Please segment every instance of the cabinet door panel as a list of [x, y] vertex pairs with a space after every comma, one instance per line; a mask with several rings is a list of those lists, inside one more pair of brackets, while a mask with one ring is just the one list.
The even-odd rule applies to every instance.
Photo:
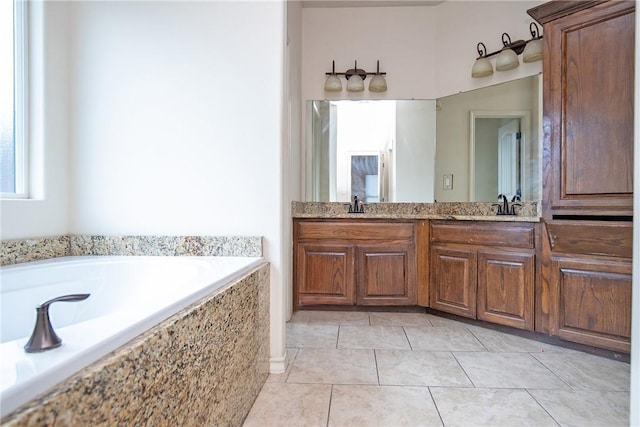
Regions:
[[546, 218], [559, 214], [580, 215], [631, 215], [633, 192], [633, 118], [635, 14], [633, 1], [612, 1], [599, 4], [589, 9], [551, 21], [544, 26], [545, 46], [543, 72], [545, 76], [544, 102], [545, 128], [545, 152], [549, 150], [550, 158], [545, 160], [545, 193], [543, 210]]
[[395, 245], [392, 249], [386, 246], [359, 246], [358, 251], [358, 295], [357, 299], [359, 305], [415, 305], [417, 300], [416, 293], [416, 276], [413, 245]]
[[455, 249], [433, 246], [431, 250], [431, 273], [430, 280], [431, 288], [430, 292], [432, 308], [459, 315], [472, 318], [476, 317], [476, 250]]
[[296, 258], [297, 265], [296, 275], [297, 305], [334, 304], [346, 305], [355, 304], [354, 273], [354, 247], [349, 245], [330, 245], [306, 243], [298, 243], [297, 248]]
[[560, 337], [573, 341], [630, 352], [631, 315], [631, 287], [632, 279], [630, 262], [607, 262], [599, 260], [581, 260], [552, 258], [552, 268], [557, 280], [558, 288], [556, 292], [557, 303], [557, 332]]
[[533, 315], [535, 258], [534, 254], [521, 254], [481, 251], [478, 254], [478, 292], [477, 315], [479, 319], [523, 329], [533, 329]]

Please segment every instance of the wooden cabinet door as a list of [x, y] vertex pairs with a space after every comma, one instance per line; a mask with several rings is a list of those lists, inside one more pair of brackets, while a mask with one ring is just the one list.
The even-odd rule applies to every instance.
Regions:
[[557, 318], [555, 324], [555, 333], [562, 338], [572, 341], [621, 351], [630, 352], [632, 268], [631, 262], [595, 259], [584, 259], [552, 257], [551, 265], [552, 283], [557, 283], [555, 294]]
[[296, 247], [295, 274], [295, 306], [324, 304], [351, 305], [355, 303], [355, 276], [354, 272], [355, 250], [353, 245], [340, 244], [298, 243]]
[[529, 330], [533, 329], [534, 315], [534, 289], [535, 257], [533, 253], [511, 253], [480, 250], [478, 254], [478, 284], [477, 317], [486, 321]]
[[414, 244], [399, 244], [385, 245], [360, 245], [357, 250], [358, 267], [357, 276], [357, 305], [415, 305], [417, 301], [417, 277]]
[[545, 158], [545, 201], [551, 211], [544, 212], [546, 219], [559, 214], [582, 215], [632, 215], [633, 185], [634, 99], [634, 41], [635, 7], [633, 1], [611, 1], [547, 22], [544, 27], [545, 52], [544, 63], [545, 89], [544, 95], [545, 135], [545, 151], [549, 150], [550, 158]]
[[471, 318], [476, 318], [477, 255], [474, 249], [455, 249], [432, 245], [431, 250], [430, 275], [430, 288], [431, 308]]

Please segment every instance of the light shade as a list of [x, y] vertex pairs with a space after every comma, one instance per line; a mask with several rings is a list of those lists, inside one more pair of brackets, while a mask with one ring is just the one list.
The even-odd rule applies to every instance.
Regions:
[[475, 62], [472, 68], [472, 78], [476, 78], [489, 76], [493, 74], [493, 67], [490, 61], [486, 58], [478, 58]]
[[383, 92], [387, 91], [387, 84], [386, 80], [383, 75], [379, 74], [375, 74], [377, 75], [374, 75], [370, 82], [369, 87], [369, 91], [374, 92]]
[[537, 38], [536, 40], [532, 40], [528, 42], [524, 50], [523, 55], [523, 62], [528, 63], [538, 61], [542, 59], [542, 40]]
[[519, 66], [519, 60], [517, 55], [512, 49], [504, 48], [498, 55], [496, 61], [496, 71], [505, 71], [513, 69]]
[[333, 74], [332, 74], [328, 76], [327, 77], [324, 87], [324, 90], [328, 92], [338, 92], [342, 91], [342, 84], [340, 79], [337, 75]]
[[354, 74], [350, 76], [347, 82], [347, 91], [354, 92], [359, 92], [364, 91], [364, 82], [363, 78], [359, 75], [358, 74]]

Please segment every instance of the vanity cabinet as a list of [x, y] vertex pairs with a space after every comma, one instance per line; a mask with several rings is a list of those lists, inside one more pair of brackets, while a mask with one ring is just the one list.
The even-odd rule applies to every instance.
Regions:
[[635, 1], [552, 1], [527, 11], [544, 27], [543, 68], [544, 79], [543, 88], [543, 190], [542, 211], [545, 237], [540, 289], [537, 299], [536, 330], [545, 331], [567, 340], [626, 352], [630, 352], [631, 272], [633, 192]]
[[531, 223], [486, 222], [464, 221], [431, 221], [430, 240], [430, 308], [458, 315], [529, 330], [533, 329], [534, 313], [534, 298], [536, 263], [536, 225]]
[[400, 306], [411, 306], [417, 303], [416, 221], [342, 220], [294, 219], [294, 304], [296, 309], [304, 306], [325, 305]]

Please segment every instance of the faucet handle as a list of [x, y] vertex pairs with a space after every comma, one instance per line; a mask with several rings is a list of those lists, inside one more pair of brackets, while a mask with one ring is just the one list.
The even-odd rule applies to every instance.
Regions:
[[68, 302], [81, 301], [87, 299], [91, 294], [68, 294], [51, 299], [44, 302], [36, 306], [36, 309], [41, 310], [39, 309], [48, 310], [48, 306], [55, 302]]
[[497, 203], [495, 203], [490, 206], [494, 207], [493, 206], [497, 207], [497, 211], [496, 214], [498, 215], [502, 215], [503, 213], [502, 209], [502, 205]]
[[27, 353], [40, 352], [59, 347], [63, 341], [56, 335], [51, 324], [49, 314], [49, 306], [55, 302], [66, 302], [81, 301], [88, 298], [91, 294], [70, 294], [54, 298], [36, 306], [37, 314], [35, 326], [31, 336], [24, 349]]
[[517, 203], [512, 203], [510, 213], [510, 215], [516, 215], [515, 208], [515, 206], [522, 206], [521, 204]]

